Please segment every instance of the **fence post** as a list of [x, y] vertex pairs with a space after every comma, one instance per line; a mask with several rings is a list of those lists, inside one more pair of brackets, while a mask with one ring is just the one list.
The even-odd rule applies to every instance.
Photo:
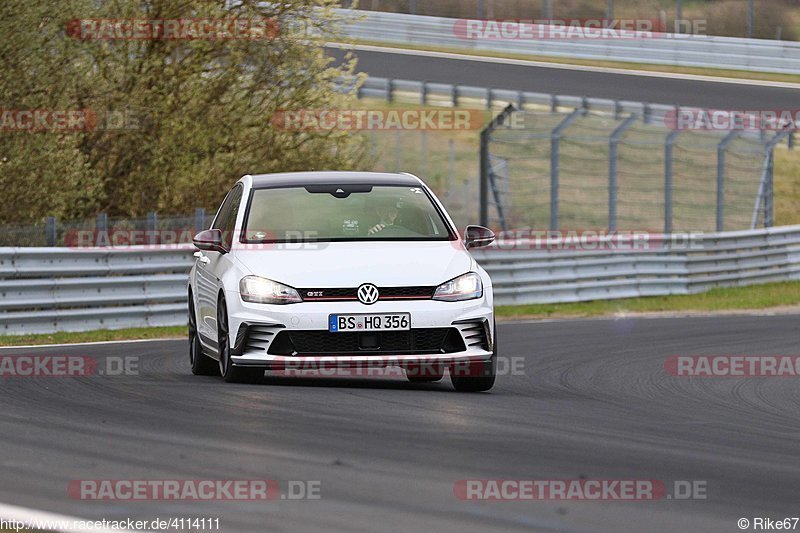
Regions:
[[673, 147], [676, 140], [681, 131], [676, 129], [667, 135], [665, 143], [665, 160], [664, 183], [664, 234], [671, 234], [673, 228], [672, 205], [673, 189]]
[[550, 230], [557, 230], [559, 225], [559, 149], [561, 136], [564, 130], [578, 118], [586, 113], [586, 109], [582, 107], [575, 109], [554, 128], [551, 133], [551, 159], [550, 163], [551, 167], [550, 208]]
[[740, 135], [740, 131], [734, 130], [727, 134], [719, 143], [717, 149], [717, 157], [716, 212], [716, 231], [720, 232], [724, 231], [724, 196], [725, 174], [725, 152], [729, 144]]
[[427, 132], [424, 130], [420, 130], [420, 142], [421, 158], [420, 156], [421, 163], [420, 174], [427, 180], [428, 160], [428, 145]]
[[204, 208], [200, 207], [195, 209], [194, 221], [195, 231], [197, 234], [205, 229], [205, 220], [206, 216]]
[[395, 171], [397, 172], [401, 171], [402, 160], [401, 147], [402, 142], [400, 129], [395, 129]]
[[96, 242], [97, 246], [106, 246], [109, 240], [108, 229], [108, 217], [107, 213], [103, 212], [97, 215], [96, 222], [96, 231], [97, 235]]
[[55, 247], [57, 238], [56, 223], [56, 217], [48, 216], [45, 221], [45, 231], [46, 245], [49, 247]]
[[618, 145], [624, 132], [631, 127], [634, 123], [639, 118], [639, 114], [633, 114], [628, 117], [614, 130], [609, 139], [609, 159], [608, 224], [609, 231], [612, 232], [616, 230], [617, 222], [617, 193], [618, 185], [617, 174], [618, 152]]
[[767, 228], [772, 227], [774, 222], [774, 168], [774, 146], [770, 146], [767, 161], [767, 174], [766, 187], [764, 201], [764, 227]]
[[479, 216], [480, 224], [484, 226], [488, 226], [489, 175], [490, 171], [489, 150], [489, 144], [491, 140], [491, 134], [496, 128], [504, 123], [506, 117], [516, 110], [513, 104], [508, 104], [480, 133], [479, 190]]
[[147, 240], [148, 244], [153, 245], [158, 244], [156, 232], [157, 224], [157, 216], [156, 212], [148, 212], [147, 215], [146, 226], [146, 230]]
[[773, 151], [775, 146], [785, 137], [792, 134], [788, 129], [775, 134], [773, 138], [764, 144], [764, 163], [762, 169], [762, 174], [752, 216], [751, 229], [756, 229], [758, 223], [759, 211], [763, 205], [763, 209], [764, 227], [771, 227], [773, 223], [773, 201], [774, 155]]

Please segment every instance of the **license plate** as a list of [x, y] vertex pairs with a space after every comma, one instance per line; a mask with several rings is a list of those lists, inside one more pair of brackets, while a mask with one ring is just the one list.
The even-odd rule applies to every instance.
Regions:
[[329, 315], [329, 332], [362, 331], [377, 331], [406, 330], [410, 330], [410, 313], [391, 313], [389, 314], [335, 314]]

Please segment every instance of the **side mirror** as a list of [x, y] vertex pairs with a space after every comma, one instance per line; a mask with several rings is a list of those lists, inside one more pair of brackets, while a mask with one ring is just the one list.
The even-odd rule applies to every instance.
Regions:
[[464, 243], [467, 249], [488, 246], [495, 240], [495, 235], [493, 231], [485, 227], [476, 225], [470, 225], [466, 227], [464, 235]]
[[214, 251], [224, 253], [226, 252], [222, 245], [222, 233], [220, 229], [208, 229], [200, 232], [193, 237], [193, 243], [195, 247], [201, 250]]

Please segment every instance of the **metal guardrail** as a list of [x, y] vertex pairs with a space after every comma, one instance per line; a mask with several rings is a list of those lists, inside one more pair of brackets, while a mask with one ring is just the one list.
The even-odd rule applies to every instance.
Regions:
[[79, 331], [133, 327], [180, 325], [186, 323], [186, 295], [187, 273], [191, 265], [194, 248], [190, 245], [178, 247], [132, 247], [124, 249], [24, 248], [0, 248], [0, 334], [48, 333], [58, 331]]
[[614, 250], [598, 245], [599, 250], [563, 250], [566, 242], [557, 240], [539, 243], [540, 250], [520, 251], [527, 243], [519, 243], [511, 250], [495, 249], [477, 250], [472, 253], [492, 277], [496, 303], [500, 305], [569, 302], [649, 296], [699, 293], [716, 287], [739, 286], [779, 281], [800, 280], [800, 226], [786, 226], [765, 229], [709, 234], [697, 234], [687, 243], [666, 235], [648, 235], [648, 245], [636, 249]]
[[455, 28], [459, 19], [358, 10], [339, 10], [343, 17], [342, 34], [352, 39], [380, 43], [453, 48], [486, 52], [498, 52], [536, 56], [545, 56], [681, 66], [718, 68], [792, 74], [800, 74], [800, 42], [679, 34], [668, 34], [655, 38], [556, 39], [466, 39]]
[[[531, 241], [516, 242], [507, 250], [508, 242], [499, 241], [495, 247], [473, 251], [474, 255], [492, 277], [496, 303], [500, 305], [581, 301], [702, 292], [711, 288], [800, 279], [800, 225], [758, 230], [696, 235], [689, 246], [677, 236], [650, 235], [646, 246], [624, 249], [573, 250], [563, 248], [572, 244], [569, 238], [538, 243], [542, 249], [531, 249]], [[191, 264], [193, 248], [184, 246], [167, 248], [137, 247], [122, 249], [0, 248], [0, 335], [136, 327], [186, 324], [186, 276]]]
[[[681, 110], [698, 110], [693, 107], [668, 105], [635, 101], [564, 95], [431, 82], [373, 77], [367, 77], [358, 89], [358, 98], [372, 98], [393, 101], [401, 97], [405, 101], [415, 101], [421, 105], [436, 104], [446, 104], [454, 107], [468, 103], [478, 102], [487, 109], [513, 104], [518, 109], [534, 108], [547, 109], [554, 112], [560, 109], [570, 109], [580, 108], [596, 111], [607, 112], [617, 118], [632, 114], [638, 115], [647, 122], [663, 121], [669, 113], [677, 113]], [[355, 82], [355, 78], [339, 80], [341, 90], [348, 90]], [[743, 135], [754, 135], [749, 131], [743, 131]]]

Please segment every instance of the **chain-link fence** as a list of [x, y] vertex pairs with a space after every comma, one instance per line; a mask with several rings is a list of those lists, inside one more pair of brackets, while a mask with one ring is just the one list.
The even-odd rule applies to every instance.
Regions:
[[210, 226], [215, 213], [198, 207], [193, 215], [161, 217], [155, 212], [148, 213], [146, 217], [131, 218], [123, 217], [108, 217], [104, 212], [92, 219], [64, 221], [50, 216], [40, 223], [24, 225], [0, 225], [0, 246], [37, 247], [49, 246], [68, 247], [121, 246], [190, 243], [194, 234]]
[[669, 129], [663, 119], [632, 114], [622, 115], [579, 108], [554, 110], [527, 110], [516, 112], [506, 122], [517, 126], [495, 128], [489, 141], [488, 190], [488, 224], [506, 229], [534, 228], [565, 229], [601, 228], [610, 230], [629, 229], [656, 231], [719, 231], [749, 229], [755, 218], [771, 226], [771, 175], [764, 169], [771, 153], [766, 144], [778, 133], [766, 136], [741, 132], [682, 131]]
[[[388, 100], [394, 108], [416, 105], [486, 109], [486, 121], [510, 103], [515, 110], [486, 138], [484, 171], [486, 188], [481, 192], [480, 136], [477, 131], [434, 131], [404, 130], [367, 132], [377, 170], [408, 171], [423, 176], [440, 196], [460, 226], [481, 220], [498, 229], [633, 229], [647, 231], [715, 231], [740, 230], [773, 225], [773, 151], [777, 143], [792, 144], [792, 131], [735, 129], [696, 128], [700, 110], [663, 105], [408, 81], [370, 78], [360, 91], [362, 98]], [[680, 126], [679, 117], [690, 117], [688, 128]]]

